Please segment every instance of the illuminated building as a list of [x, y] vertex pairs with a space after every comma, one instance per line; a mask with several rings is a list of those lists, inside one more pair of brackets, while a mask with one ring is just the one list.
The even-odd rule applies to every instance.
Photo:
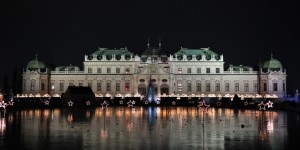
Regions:
[[113, 97], [117, 95], [122, 96], [146, 96], [150, 79], [153, 84], [157, 97], [168, 96], [180, 96], [184, 95], [191, 96], [208, 95], [221, 96], [238, 94], [240, 96], [271, 96], [283, 99], [286, 93], [286, 72], [283, 68], [282, 64], [271, 56], [270, 60], [265, 61], [259, 70], [255, 70], [249, 66], [235, 66], [231, 65], [227, 68], [224, 68], [224, 60], [223, 55], [217, 54], [209, 48], [192, 49], [182, 48], [173, 54], [169, 54], [161, 49], [161, 44], [157, 47], [152, 47], [148, 44], [147, 49], [141, 54], [135, 54], [131, 52], [126, 48], [115, 49], [101, 48], [90, 54], [84, 56], [83, 69], [81, 69], [77, 66], [59, 66], [52, 70], [46, 67], [44, 63], [36, 58], [29, 62], [23, 73], [23, 90], [22, 94], [38, 94], [42, 95], [47, 94], [51, 95], [64, 93], [69, 86], [90, 86], [95, 94], [104, 96], [107, 95]]

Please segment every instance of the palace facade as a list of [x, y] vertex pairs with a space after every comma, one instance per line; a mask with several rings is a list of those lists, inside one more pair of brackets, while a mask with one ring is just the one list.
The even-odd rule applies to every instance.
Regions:
[[150, 47], [148, 43], [147, 49], [141, 54], [135, 54], [131, 52], [126, 48], [115, 49], [101, 48], [90, 54], [84, 56], [83, 69], [77, 66], [57, 66], [54, 70], [50, 70], [43, 62], [37, 59], [31, 60], [24, 69], [23, 74], [23, 89], [22, 95], [43, 95], [47, 94], [51, 95], [60, 95], [64, 93], [69, 86], [89, 86], [96, 95], [113, 97], [118, 96], [146, 96], [149, 83], [153, 83], [157, 97], [166, 96], [228, 96], [236, 94], [243, 97], [268, 96], [277, 97], [282, 100], [286, 94], [286, 72], [279, 61], [271, 56], [270, 60], [265, 61], [259, 70], [255, 70], [249, 66], [235, 66], [231, 65], [227, 68], [224, 68], [224, 60], [223, 55], [217, 54], [209, 48], [192, 49], [182, 48], [173, 54], [169, 54], [161, 48], [160, 43], [158, 47]]

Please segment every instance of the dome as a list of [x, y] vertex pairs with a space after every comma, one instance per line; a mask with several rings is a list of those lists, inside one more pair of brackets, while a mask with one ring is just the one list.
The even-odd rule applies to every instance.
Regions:
[[38, 60], [36, 56], [36, 59], [32, 60], [28, 63], [26, 68], [29, 70], [34, 70], [45, 69], [46, 68], [45, 64], [41, 61]]
[[272, 56], [271, 59], [265, 62], [264, 61], [263, 67], [264, 69], [268, 69], [272, 71], [277, 71], [282, 70], [282, 66], [281, 62], [276, 59], [275, 60]]

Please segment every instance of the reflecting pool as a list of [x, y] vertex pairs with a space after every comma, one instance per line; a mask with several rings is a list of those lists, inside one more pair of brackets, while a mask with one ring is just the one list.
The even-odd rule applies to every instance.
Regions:
[[104, 109], [100, 107], [94, 108], [77, 108], [38, 109], [31, 109], [17, 110], [4, 114], [2, 113], [0, 119], [0, 150], [17, 149], [27, 150], [44, 149], [106, 149], [140, 149], [157, 150], [162, 149], [166, 150], [180, 149], [182, 150], [199, 149], [291, 149], [300, 142], [298, 138], [300, 131], [300, 113], [270, 110], [265, 111], [257, 110], [249, 110], [217, 108], [200, 109], [196, 107], [108, 107]]

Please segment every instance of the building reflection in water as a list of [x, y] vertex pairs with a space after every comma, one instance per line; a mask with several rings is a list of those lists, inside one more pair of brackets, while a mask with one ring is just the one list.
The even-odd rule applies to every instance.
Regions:
[[[72, 108], [50, 109], [30, 109], [11, 112], [5, 117], [0, 118], [0, 133], [1, 139], [5, 139], [15, 141], [26, 149], [40, 149], [47, 145], [48, 149], [74, 148], [89, 149], [141, 149], [145, 148], [150, 149], [204, 149], [242, 149], [246, 147], [250, 149], [256, 149], [262, 147], [269, 149], [284, 149], [286, 145], [294, 143], [289, 143], [287, 125], [288, 113], [279, 111], [239, 110], [220, 108], [209, 108], [206, 113], [196, 107], [152, 107], [109, 107], [105, 109], [97, 108]], [[293, 132], [300, 132], [294, 124]], [[5, 145], [7, 149], [11, 148], [12, 145]], [[5, 144], [0, 142], [1, 146]], [[299, 121], [295, 123], [299, 125]]]

